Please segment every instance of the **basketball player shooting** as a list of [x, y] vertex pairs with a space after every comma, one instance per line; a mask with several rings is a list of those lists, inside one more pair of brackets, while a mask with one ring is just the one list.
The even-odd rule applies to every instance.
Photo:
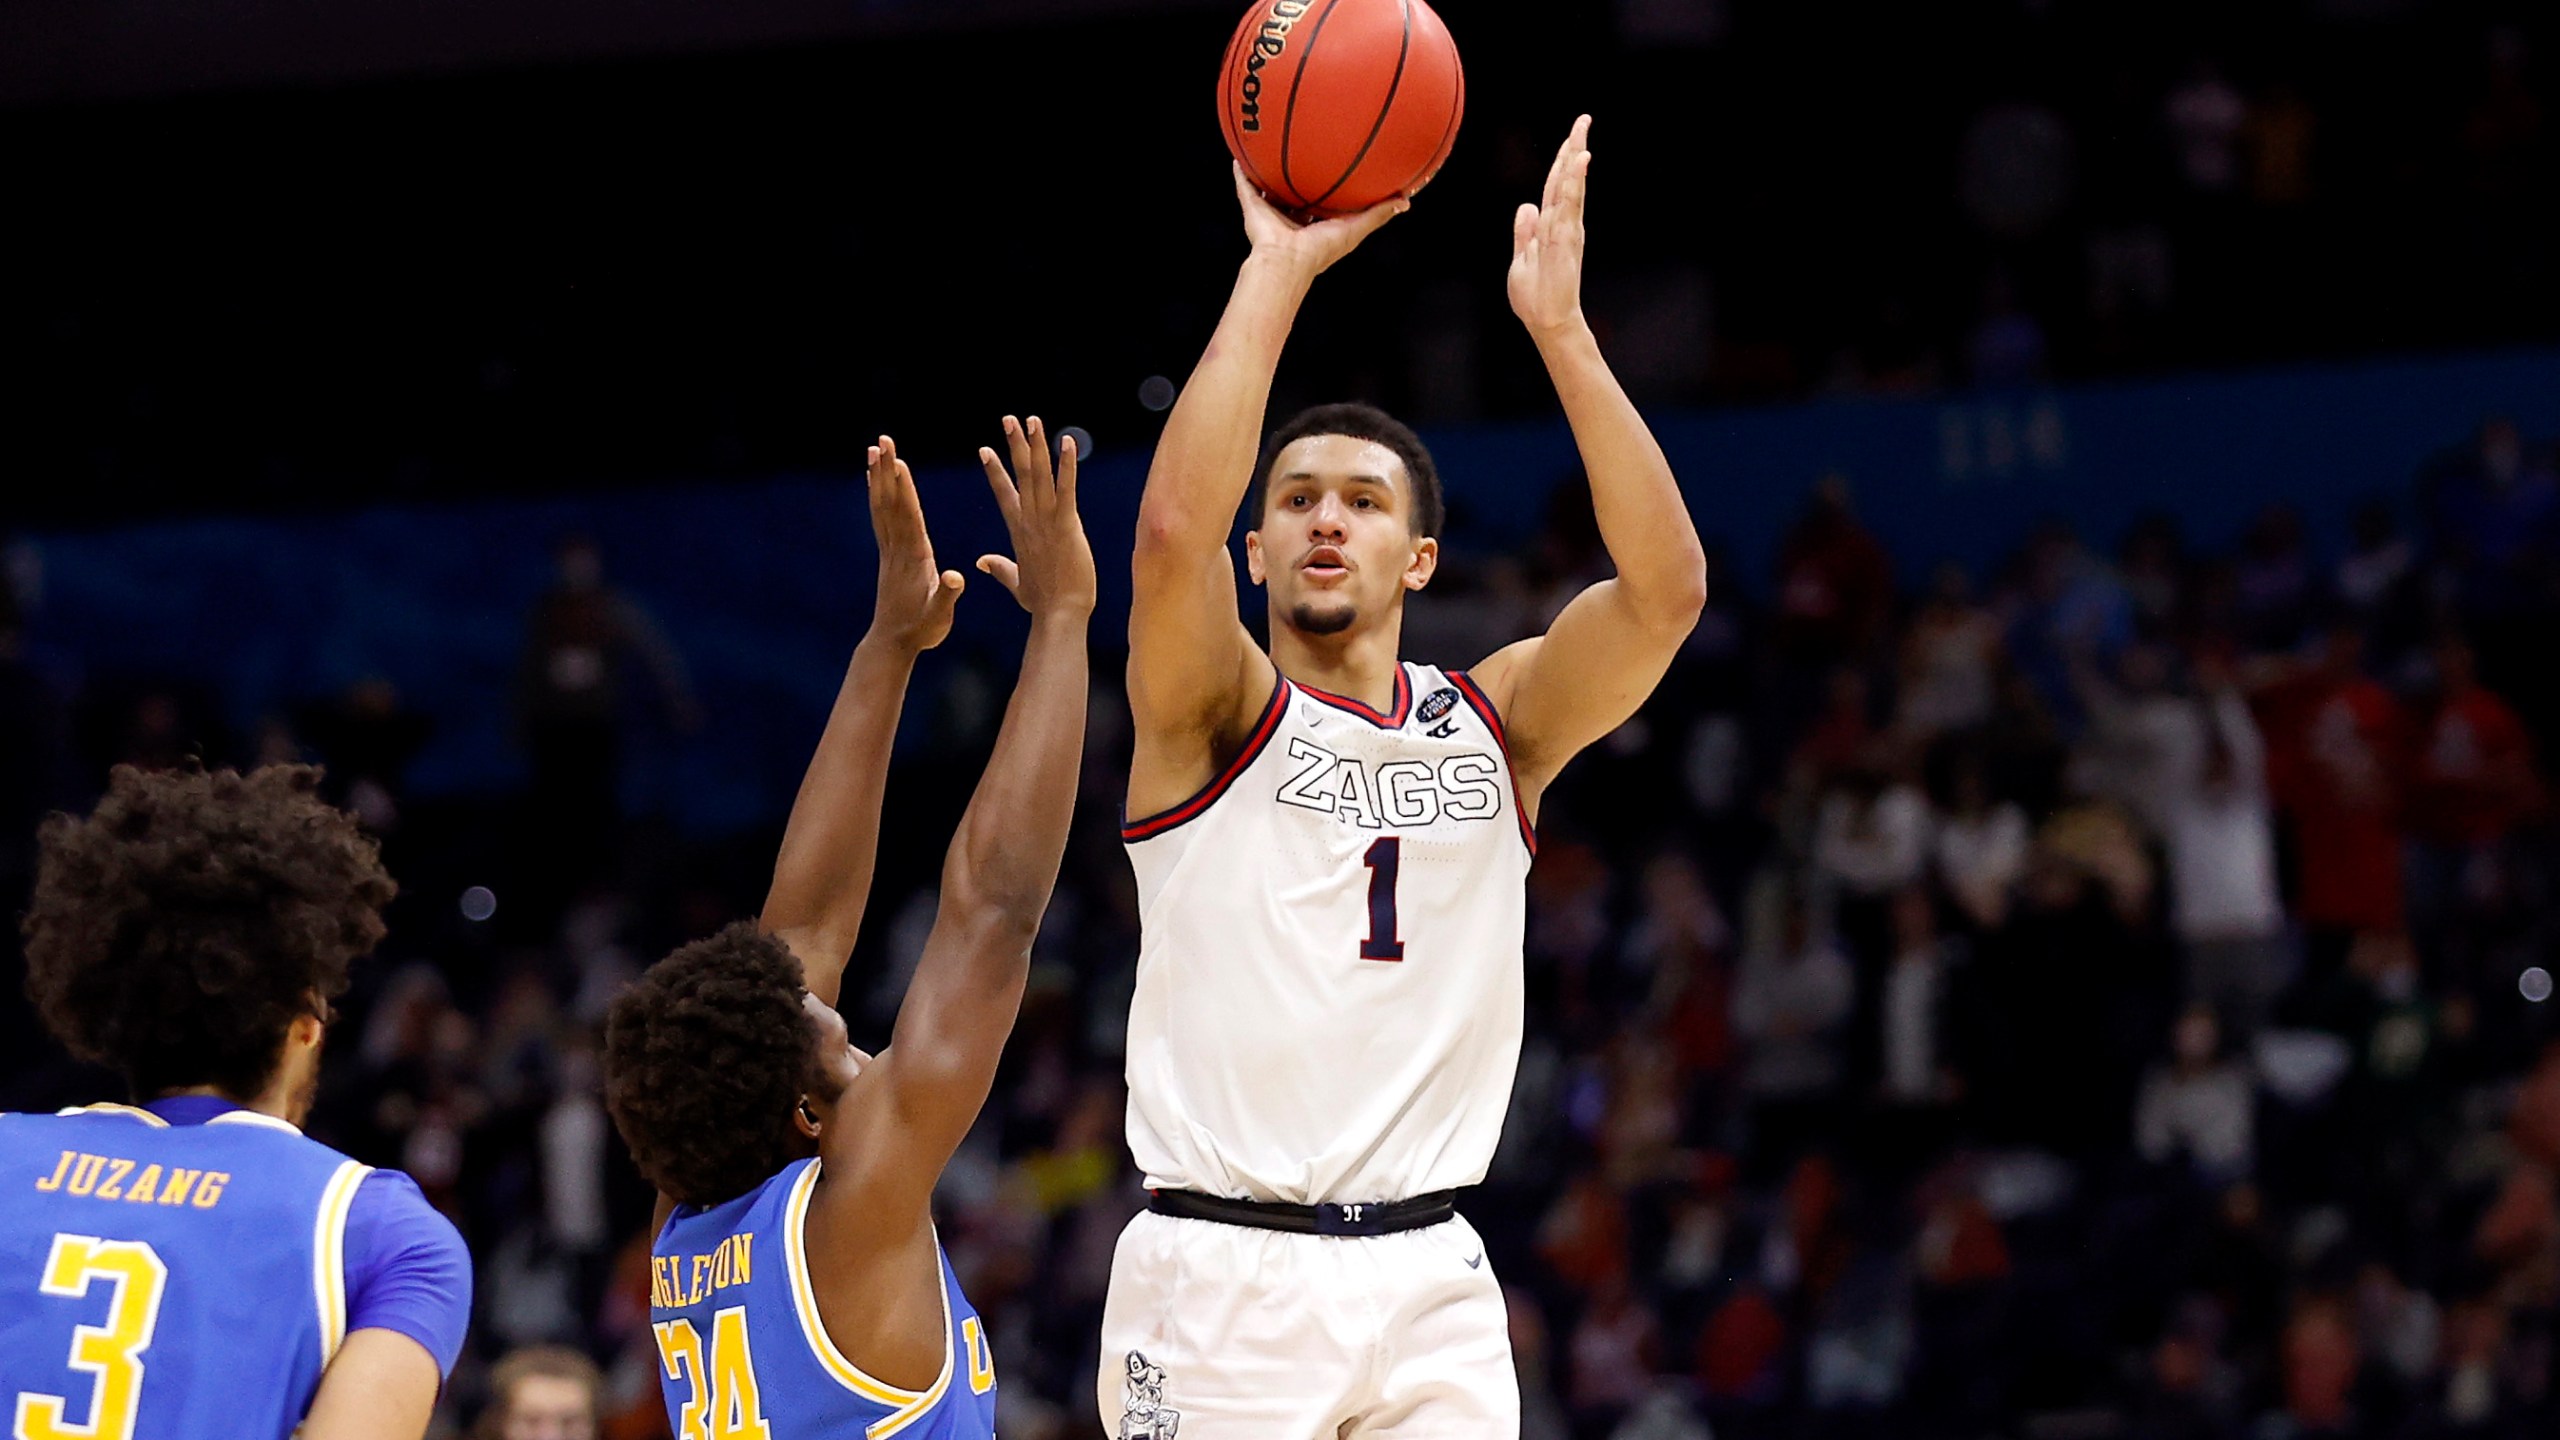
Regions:
[[[1524, 887], [1539, 796], [1574, 754], [1627, 720], [1659, 681], [1705, 603], [1704, 557], [1667, 460], [1606, 364], [1580, 307], [1589, 117], [1580, 118], [1556, 156], [1539, 200], [1516, 214], [1508, 298], [1542, 354], [1583, 457], [1602, 534], [1618, 574], [1575, 597], [1545, 634], [1507, 646], [1465, 673], [1400, 662], [1402, 601], [1433, 578], [1443, 503], [1430, 457], [1409, 429], [1367, 406], [1320, 406], [1258, 441], [1281, 348], [1312, 282], [1410, 203], [1400, 198], [1354, 216], [1296, 224], [1236, 176], [1250, 252], [1217, 330], [1167, 423], [1142, 499], [1135, 553], [1129, 689], [1136, 731], [1125, 836], [1139, 888], [1143, 935], [1128, 1041], [1128, 1139], [1154, 1198], [1119, 1241], [1104, 1318], [1098, 1393], [1105, 1428], [1125, 1440], [1516, 1435], [1519, 1405], [1500, 1289], [1452, 1193], [1484, 1177], [1512, 1089], [1522, 1030]], [[1268, 596], [1269, 652], [1239, 622], [1227, 532], [1250, 489], [1246, 571]]]

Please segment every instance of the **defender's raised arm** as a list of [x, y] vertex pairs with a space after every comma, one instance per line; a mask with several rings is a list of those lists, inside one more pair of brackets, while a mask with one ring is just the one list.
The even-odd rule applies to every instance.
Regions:
[[886, 775], [903, 701], [916, 657], [947, 636], [964, 577], [937, 566], [912, 475], [885, 434], [868, 451], [869, 507], [879, 558], [878, 585], [871, 627], [858, 644], [791, 811], [759, 925], [784, 941], [802, 963], [808, 991], [831, 1008], [865, 911], [876, 857]]
[[829, 1129], [821, 1151], [831, 1169], [860, 1175], [864, 1203], [923, 1204], [946, 1161], [983, 1106], [1026, 982], [1030, 952], [1061, 864], [1080, 776], [1087, 693], [1086, 632], [1096, 593], [1094, 563], [1076, 511], [1076, 448], [1067, 440], [1053, 468], [1044, 431], [1036, 416], [1025, 425], [1006, 418], [1012, 475], [990, 450], [980, 454], [1015, 548], [1015, 557], [983, 556], [977, 567], [1000, 581], [1031, 614], [1031, 630], [1018, 679], [990, 760], [946, 854], [937, 917], [895, 1023], [890, 1043], [854, 1086], [855, 1123]]

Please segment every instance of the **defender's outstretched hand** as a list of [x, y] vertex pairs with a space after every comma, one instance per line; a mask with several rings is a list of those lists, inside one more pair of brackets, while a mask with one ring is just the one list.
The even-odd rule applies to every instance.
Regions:
[[935, 647], [948, 635], [965, 579], [959, 572], [938, 568], [911, 472], [885, 434], [867, 451], [869, 504], [873, 529], [879, 552], [879, 576], [872, 627], [875, 632], [906, 649], [918, 652]]
[[1247, 234], [1256, 255], [1268, 255], [1288, 260], [1310, 278], [1335, 264], [1391, 219], [1410, 208], [1409, 198], [1397, 196], [1356, 214], [1308, 222], [1299, 221], [1271, 204], [1250, 181], [1240, 164], [1230, 163]]
[[1054, 466], [1042, 421], [1034, 415], [1025, 424], [1008, 415], [1003, 422], [1012, 464], [1011, 473], [992, 449], [981, 447], [979, 456], [1011, 537], [1016, 556], [989, 555], [979, 558], [977, 569], [994, 577], [1033, 615], [1089, 615], [1097, 600], [1096, 566], [1076, 506], [1077, 454], [1072, 436], [1061, 441]]
[[1579, 116], [1551, 166], [1540, 202], [1520, 205], [1514, 219], [1513, 252], [1507, 287], [1513, 310], [1533, 333], [1551, 333], [1576, 327], [1582, 320], [1580, 289], [1584, 249], [1584, 212], [1590, 154], [1588, 143], [1591, 116]]

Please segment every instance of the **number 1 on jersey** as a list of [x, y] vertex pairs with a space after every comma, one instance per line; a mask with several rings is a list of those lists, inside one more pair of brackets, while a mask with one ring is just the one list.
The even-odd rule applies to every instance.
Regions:
[[1400, 939], [1396, 903], [1396, 890], [1400, 860], [1400, 837], [1388, 836], [1374, 841], [1364, 856], [1364, 864], [1372, 871], [1368, 895], [1370, 935], [1361, 942], [1360, 955], [1362, 959], [1399, 962], [1404, 958], [1404, 945]]

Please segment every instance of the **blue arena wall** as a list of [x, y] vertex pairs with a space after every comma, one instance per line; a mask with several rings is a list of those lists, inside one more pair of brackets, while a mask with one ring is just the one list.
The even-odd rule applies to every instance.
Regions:
[[[666, 741], [661, 763], [636, 767], [634, 801], [700, 831], [771, 821], [783, 810], [869, 606], [873, 566], [859, 476], [789, 476], [751, 484], [640, 489], [601, 496], [428, 505], [279, 518], [194, 520], [31, 537], [43, 577], [29, 632], [37, 661], [66, 682], [112, 674], [178, 677], [214, 687], [243, 731], [282, 707], [374, 675], [388, 677], [437, 727], [411, 778], [421, 793], [461, 793], [505, 787], [521, 775], [507, 715], [524, 616], [546, 582], [555, 540], [576, 531], [600, 540], [614, 581], [642, 602], [685, 656], [708, 716], [698, 736]], [[1739, 569], [1719, 580], [1764, 589], [1778, 540], [1822, 472], [1849, 476], [1863, 517], [1890, 545], [1907, 583], [1938, 558], [1990, 566], [2042, 518], [2062, 516], [2105, 545], [2146, 510], [2174, 511], [2197, 543], [2219, 546], [2271, 500], [2300, 504], [2323, 545], [2334, 545], [2353, 505], [2371, 495], [2406, 500], [2413, 470], [2495, 413], [2515, 416], [2533, 436], [2560, 433], [2560, 350], [2538, 350], [1929, 399], [1846, 399], [1761, 411], [1659, 414], [1655, 419], [1702, 525]], [[1453, 546], [1504, 545], [1534, 534], [1553, 486], [1577, 472], [1569, 433], [1556, 421], [1430, 433], [1453, 499]], [[1126, 551], [1146, 454], [1104, 432], [1083, 489], [1105, 583], [1096, 632], [1115, 641], [1126, 605]], [[981, 477], [964, 467], [920, 476], [945, 563], [960, 566], [1002, 538]], [[954, 652], [999, 657], [1020, 629], [1011, 602], [976, 576]], [[930, 727], [935, 685], [958, 667], [929, 663], [910, 709], [910, 737]]]

